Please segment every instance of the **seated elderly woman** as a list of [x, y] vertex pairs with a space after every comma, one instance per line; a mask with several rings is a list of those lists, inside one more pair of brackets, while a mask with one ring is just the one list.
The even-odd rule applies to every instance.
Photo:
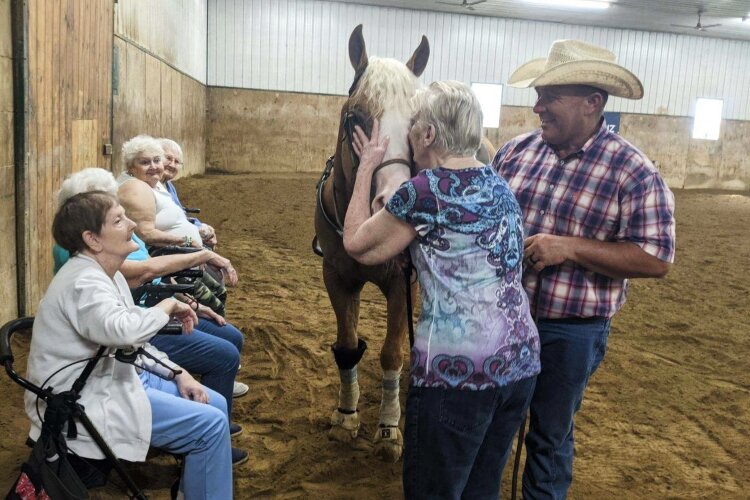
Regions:
[[[190, 306], [169, 298], [150, 308], [134, 306], [126, 280], [118, 270], [129, 253], [138, 248], [131, 238], [135, 224], [128, 219], [115, 197], [105, 192], [95, 191], [72, 196], [60, 207], [53, 221], [53, 235], [58, 244], [73, 255], [55, 276], [39, 306], [34, 323], [27, 370], [29, 379], [37, 385], [46, 384], [62, 389], [70, 387], [79, 374], [82, 365], [65, 366], [93, 355], [100, 346], [108, 346], [110, 353], [121, 347], [141, 346], [174, 370], [181, 368], [147, 342], [172, 318], [180, 319], [186, 333], [190, 332], [198, 319]], [[231, 446], [225, 398], [198, 383], [184, 370], [169, 381], [134, 366], [106, 356], [99, 363], [79, 395], [89, 417], [117, 456], [129, 461], [144, 461], [150, 445], [185, 456], [181, 488], [187, 498], [232, 498]], [[40, 435], [44, 403], [27, 391], [25, 398], [26, 411], [31, 421], [30, 438], [37, 440]], [[102, 458], [103, 454], [84, 429], [79, 429], [78, 438], [68, 442], [69, 448], [81, 457]], [[141, 366], [153, 366], [151, 360], [141, 359]]]
[[[200, 375], [203, 384], [221, 394], [227, 401], [227, 408], [231, 421], [232, 398], [242, 396], [250, 390], [245, 383], [235, 381], [244, 340], [242, 332], [207, 307], [195, 303], [198, 322], [191, 335], [157, 335], [151, 339], [151, 344], [167, 354], [173, 360], [191, 372]], [[136, 250], [129, 254], [119, 269], [132, 289], [147, 281], [207, 262], [213, 262], [219, 267], [231, 267], [231, 262], [206, 249], [182, 255], [165, 255], [151, 258], [137, 235], [131, 234]], [[87, 168], [73, 174], [64, 181], [58, 194], [58, 206], [63, 206], [68, 199], [78, 194], [96, 190], [115, 195], [118, 187], [112, 173], [100, 168]], [[53, 249], [56, 271], [69, 259], [69, 253], [58, 244]], [[248, 453], [239, 449], [232, 449], [233, 464], [238, 465], [247, 460]], [[239, 425], [230, 422], [230, 432], [232, 436], [238, 435], [243, 431]]]
[[522, 284], [523, 230], [520, 208], [507, 183], [490, 167], [475, 159], [482, 135], [482, 113], [478, 100], [467, 86], [459, 82], [435, 82], [414, 98], [415, 112], [408, 136], [418, 174], [397, 190], [384, 208], [371, 216], [369, 200], [372, 172], [382, 161], [389, 140], [380, 139], [377, 121], [369, 139], [358, 126], [353, 143], [361, 162], [344, 224], [344, 248], [363, 264], [377, 264], [394, 257], [408, 247], [420, 281], [422, 304], [411, 355], [411, 385], [407, 396], [403, 483], [406, 498], [498, 499], [502, 471], [510, 452], [512, 440], [527, 411], [540, 365], [540, 343]]
[[[171, 139], [165, 138], [158, 139], [164, 151], [164, 157], [162, 161], [164, 172], [161, 181], [165, 188], [172, 198], [174, 202], [184, 210], [185, 208], [178, 196], [176, 188], [172, 182], [179, 174], [180, 170], [184, 164], [184, 157], [182, 149], [178, 143]], [[212, 248], [217, 244], [217, 240], [214, 228], [194, 217], [187, 219], [199, 229], [199, 233], [205, 245]]]
[[[122, 154], [126, 170], [116, 179], [120, 185], [118, 196], [127, 213], [137, 224], [136, 233], [150, 246], [176, 245], [202, 247], [203, 242], [197, 227], [189, 222], [182, 208], [176, 204], [161, 182], [164, 169], [162, 162], [164, 151], [157, 140], [149, 136], [139, 135], [129, 140], [123, 145]], [[207, 271], [200, 281], [208, 287], [212, 296], [206, 292], [197, 297], [201, 302], [210, 307], [223, 316], [226, 297], [226, 288]], [[231, 268], [226, 276], [230, 285], [236, 284], [237, 278], [235, 270]]]

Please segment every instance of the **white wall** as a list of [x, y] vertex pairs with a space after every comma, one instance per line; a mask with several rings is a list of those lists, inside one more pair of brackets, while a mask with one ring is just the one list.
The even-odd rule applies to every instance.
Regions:
[[[430, 12], [309, 0], [211, 0], [208, 5], [208, 85], [217, 86], [345, 95], [353, 76], [347, 53], [348, 37], [354, 27], [362, 22], [368, 54], [408, 60], [424, 33], [431, 43], [431, 58], [423, 78], [425, 82], [441, 79], [504, 83], [515, 68], [531, 58], [545, 56], [552, 40], [564, 38], [575, 38], [606, 46], [616, 53], [619, 61], [644, 81], [645, 97], [640, 102], [613, 98], [608, 106], [611, 111], [681, 116], [693, 116], [696, 97], [724, 98], [724, 118], [750, 121], [750, 43], [701, 37]], [[534, 91], [506, 88], [503, 97], [503, 104], [528, 106], [533, 103]]]
[[148, 51], [163, 61], [205, 85], [206, 75], [207, 0], [119, 0], [115, 5], [115, 36]]

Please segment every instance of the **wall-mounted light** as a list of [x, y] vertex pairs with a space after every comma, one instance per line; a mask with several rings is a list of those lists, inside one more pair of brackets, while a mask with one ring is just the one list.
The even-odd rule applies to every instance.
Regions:
[[532, 3], [554, 7], [590, 9], [605, 9], [610, 6], [610, 2], [606, 1], [592, 0], [524, 0], [528, 3]]

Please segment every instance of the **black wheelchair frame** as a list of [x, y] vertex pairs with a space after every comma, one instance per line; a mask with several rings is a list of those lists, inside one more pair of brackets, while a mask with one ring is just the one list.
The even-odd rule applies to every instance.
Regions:
[[[62, 435], [64, 426], [68, 423], [68, 437], [76, 437], [74, 418], [78, 420], [105, 456], [104, 462], [116, 471], [130, 493], [130, 498], [144, 500], [148, 498], [127, 473], [111, 449], [86, 414], [84, 406], [77, 402], [88, 378], [101, 358], [105, 355], [108, 346], [100, 346], [95, 355], [88, 360], [84, 368], [69, 390], [55, 393], [49, 388], [39, 387], [17, 373], [13, 368], [14, 358], [11, 345], [12, 336], [19, 331], [32, 329], [34, 317], [25, 317], [7, 322], [0, 330], [0, 362], [4, 365], [6, 373], [16, 383], [26, 390], [35, 394], [47, 404], [42, 425], [42, 429], [54, 437]], [[133, 363], [136, 356], [131, 352], [125, 353], [118, 350], [115, 356], [118, 361]], [[180, 324], [169, 324], [159, 333], [172, 334], [182, 334], [182, 329]]]

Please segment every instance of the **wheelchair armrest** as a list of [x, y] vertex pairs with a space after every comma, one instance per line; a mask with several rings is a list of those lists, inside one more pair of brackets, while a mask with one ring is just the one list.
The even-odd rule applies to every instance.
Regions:
[[14, 359], [11, 348], [11, 340], [12, 336], [16, 331], [23, 330], [29, 330], [33, 328], [34, 317], [24, 317], [6, 323], [0, 330], [0, 361], [4, 366], [6, 372], [11, 379], [26, 390], [38, 395], [44, 399], [47, 393], [44, 390], [30, 382], [14, 371], [13, 366]]
[[9, 362], [9, 366], [11, 367], [14, 360], [11, 347], [11, 338], [14, 333], [19, 330], [25, 330], [33, 328], [34, 317], [25, 317], [10, 321], [0, 328], [0, 363], [5, 364]]
[[158, 334], [169, 335], [181, 335], [183, 330], [182, 324], [178, 321], [170, 321], [156, 333]]
[[162, 300], [172, 296], [177, 293], [194, 293], [195, 285], [191, 284], [153, 284], [149, 283], [130, 290], [134, 301], [138, 305], [142, 299], [145, 306], [150, 307], [155, 305]]
[[203, 276], [203, 271], [198, 268], [188, 268], [174, 273], [163, 276], [162, 278], [199, 278]]
[[167, 246], [163, 247], [150, 247], [148, 250], [151, 257], [155, 257], [164, 255], [183, 254], [193, 253], [202, 250], [201, 248], [193, 247]]

